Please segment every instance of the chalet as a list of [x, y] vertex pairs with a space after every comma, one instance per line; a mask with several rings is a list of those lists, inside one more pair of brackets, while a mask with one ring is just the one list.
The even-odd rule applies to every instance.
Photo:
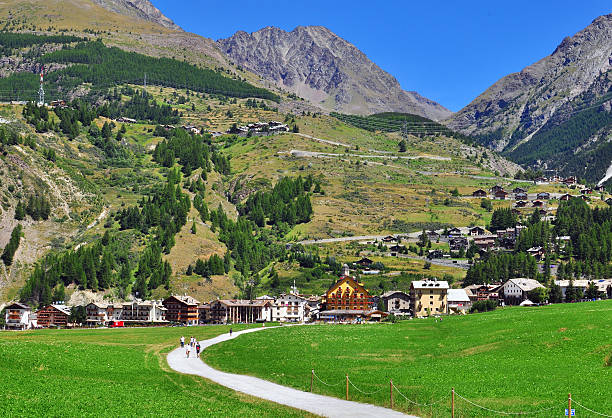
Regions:
[[211, 322], [211, 304], [207, 303], [205, 303], [197, 307], [198, 308], [199, 324], [205, 324]]
[[600, 192], [605, 192], [605, 186], [601, 185], [597, 185], [594, 189], [595, 191]]
[[71, 309], [65, 305], [49, 305], [37, 311], [37, 321], [39, 327], [67, 327]]
[[468, 241], [466, 237], [455, 237], [449, 239], [449, 246], [451, 251], [458, 251], [463, 248], [465, 250], [468, 246]]
[[511, 227], [510, 228], [497, 230], [496, 232], [497, 236], [498, 239], [509, 238], [514, 240], [516, 237], [516, 229]]
[[373, 262], [374, 261], [368, 258], [363, 258], [360, 260], [353, 263], [362, 267], [367, 267], [365, 268], [372, 266]]
[[448, 309], [449, 313], [464, 313], [470, 309], [472, 305], [472, 303], [469, 297], [464, 289], [448, 289], [447, 294]]
[[515, 194], [515, 199], [518, 200], [527, 200], [528, 198], [528, 197], [527, 193], [524, 192], [520, 192]]
[[373, 302], [367, 289], [353, 277], [344, 276], [330, 287], [323, 297], [322, 303], [324, 311], [335, 310], [357, 310], [366, 311], [372, 309]]
[[429, 259], [440, 259], [444, 257], [444, 253], [441, 250], [437, 249], [432, 249], [434, 250], [429, 250], [427, 257]]
[[532, 202], [532, 206], [534, 207], [538, 207], [539, 208], [543, 207], [544, 203], [543, 201], [539, 200], [535, 200]]
[[447, 234], [449, 238], [454, 237], [458, 237], [462, 236], [462, 233], [460, 229], [455, 227], [453, 227], [447, 231]]
[[515, 187], [512, 191], [512, 193], [516, 194], [521, 193], [525, 193], [527, 192], [526, 189], [524, 189], [520, 187]]
[[97, 303], [93, 302], [85, 306], [87, 316], [86, 323], [89, 326], [101, 326], [105, 325], [109, 321], [108, 316], [108, 304], [102, 303]]
[[559, 199], [561, 200], [559, 201], [566, 201], [570, 200], [573, 196], [569, 194], [565, 193], [567, 194], [562, 195]]
[[563, 180], [563, 183], [567, 185], [573, 185], [577, 182], [575, 177], [571, 176], [572, 177], [568, 177]]
[[485, 197], [487, 196], [487, 192], [485, 190], [479, 189], [475, 191], [472, 194], [473, 197]]
[[484, 235], [486, 232], [484, 228], [477, 226], [476, 226], [469, 229], [469, 235], [472, 236], [477, 236]]
[[137, 120], [130, 118], [124, 117], [120, 117], [116, 119], [116, 122], [122, 123], [126, 123], [133, 124], [137, 123]]
[[503, 187], [499, 185], [497, 185], [493, 186], [490, 190], [492, 191], [490, 192], [494, 194], [499, 191], [503, 191]]
[[580, 198], [584, 201], [590, 201], [590, 197], [586, 194], [582, 194], [578, 197]]
[[397, 240], [397, 238], [391, 235], [385, 236], [387, 237], [382, 238], [382, 242], [389, 243], [398, 241]]
[[430, 241], [438, 241], [440, 238], [440, 234], [435, 231], [431, 230], [433, 231], [427, 231], [426, 233]]
[[410, 296], [404, 292], [400, 291], [389, 291], [384, 293], [381, 297], [384, 305], [385, 311], [398, 315], [408, 314], [410, 311]]
[[589, 188], [583, 188], [585, 189], [581, 189], [580, 192], [583, 195], [589, 195], [593, 193], [593, 189]]
[[5, 308], [5, 329], [10, 330], [24, 330], [36, 327], [36, 315], [32, 313], [31, 308], [27, 305], [19, 303], [13, 303]]
[[544, 286], [536, 280], [523, 278], [518, 278], [514, 279], [511, 279], [504, 283], [499, 292], [503, 295], [504, 302], [509, 305], [518, 305], [528, 299], [528, 292], [537, 288], [544, 288]]
[[548, 184], [550, 180], [545, 177], [538, 177], [535, 179], [535, 183], [539, 185]]
[[201, 130], [194, 126], [190, 125], [184, 125], [180, 127], [182, 128], [182, 129], [192, 134], [198, 135], [201, 134]]
[[542, 200], [549, 200], [551, 196], [550, 197], [550, 193], [546, 192], [541, 192], [537, 194], [537, 199]]
[[482, 236], [478, 236], [474, 237], [473, 242], [478, 248], [484, 250], [488, 250], [496, 246], [497, 235], [480, 235]]
[[426, 279], [421, 281], [412, 281], [410, 288], [410, 309], [414, 317], [421, 317], [439, 314], [448, 314], [447, 294], [449, 287], [448, 282], [435, 279]]
[[540, 259], [544, 256], [544, 250], [542, 247], [536, 246], [538, 247], [533, 247], [529, 248], [526, 252], [530, 255], [534, 257], [539, 260]]
[[273, 320], [273, 308], [274, 302], [269, 300], [217, 300], [210, 303], [209, 308], [209, 312], [207, 322], [214, 323], [250, 323], [270, 321]]
[[167, 309], [165, 317], [165, 320], [170, 322], [191, 325], [197, 325], [199, 318], [198, 306], [201, 304], [195, 299], [188, 296], [173, 296], [175, 295], [169, 297], [162, 302], [163, 306]]
[[520, 200], [515, 203], [515, 207], [519, 208], [523, 208], [527, 206], [528, 202], [523, 200]]
[[541, 209], [537, 212], [541, 215], [539, 216], [548, 216], [548, 211], [545, 209]]
[[108, 321], [121, 321], [122, 319], [123, 308], [123, 304], [119, 303], [120, 304], [111, 304], [107, 306], [107, 317]]
[[499, 190], [495, 192], [494, 193], [494, 198], [500, 200], [504, 200], [507, 198], [508, 194], [508, 193], [503, 190]]
[[472, 302], [483, 300], [498, 300], [499, 296], [499, 290], [502, 284], [473, 284], [475, 285], [470, 285], [465, 288], [464, 289], [470, 300]]
[[60, 107], [66, 107], [66, 101], [64, 100], [55, 100], [50, 102], [50, 106], [55, 108]]
[[397, 253], [400, 252], [406, 247], [404, 247], [400, 245], [396, 244], [394, 245], [389, 247], [389, 251]]

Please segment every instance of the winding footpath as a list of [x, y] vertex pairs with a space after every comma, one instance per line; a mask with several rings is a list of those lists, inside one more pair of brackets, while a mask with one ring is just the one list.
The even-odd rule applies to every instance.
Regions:
[[[253, 396], [322, 416], [331, 417], [401, 417], [418, 418], [385, 408], [301, 391], [276, 384], [259, 378], [223, 372], [214, 369], [195, 357], [186, 358], [184, 349], [178, 348], [168, 354], [167, 360], [170, 367], [180, 373], [197, 375], [234, 390]], [[242, 331], [234, 332], [232, 336], [224, 334], [214, 338], [200, 342], [203, 351], [213, 345], [236, 338], [240, 335], [254, 332], [263, 331], [271, 328], [253, 328]]]

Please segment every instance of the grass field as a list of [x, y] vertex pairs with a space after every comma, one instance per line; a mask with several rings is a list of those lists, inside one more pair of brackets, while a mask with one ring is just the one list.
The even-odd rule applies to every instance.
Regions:
[[198, 377], [178, 374], [168, 369], [165, 354], [176, 346], [181, 335], [194, 335], [199, 339], [210, 338], [227, 331], [227, 326], [192, 328], [106, 329], [96, 330], [45, 330], [19, 333], [13, 332], [0, 332], [0, 416], [246, 416], [305, 416], [302, 412], [234, 392]]
[[[446, 318], [441, 323], [433, 319], [406, 321], [395, 324], [306, 326], [276, 329], [248, 335], [210, 348], [205, 353], [205, 360], [211, 365], [223, 370], [252, 375], [304, 390], [309, 390], [311, 368], [324, 382], [338, 386], [328, 387], [315, 380], [315, 392], [341, 397], [345, 395], [345, 372], [357, 387], [366, 392], [381, 391], [373, 395], [365, 395], [350, 387], [350, 399], [387, 406], [389, 402], [389, 378], [411, 400], [421, 403], [429, 403], [445, 399], [431, 408], [415, 407], [395, 393], [396, 408], [425, 417], [450, 417], [450, 388], [473, 402], [498, 411], [519, 412], [547, 411], [534, 415], [549, 417], [563, 415], [569, 391], [576, 401], [599, 412], [612, 414], [612, 301], [530, 308], [507, 308], [490, 313]], [[457, 398], [457, 417], [492, 416], [491, 412], [476, 408]], [[594, 416], [583, 410], [576, 406], [578, 416]]]

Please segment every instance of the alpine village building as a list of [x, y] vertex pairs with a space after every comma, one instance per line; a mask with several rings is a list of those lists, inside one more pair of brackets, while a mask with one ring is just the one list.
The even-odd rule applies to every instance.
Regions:
[[188, 325], [198, 325], [199, 317], [198, 306], [201, 304], [197, 300], [189, 296], [175, 296], [173, 295], [166, 299], [162, 303], [167, 310], [165, 316], [165, 320], [172, 323], [180, 323]]
[[448, 308], [447, 295], [449, 287], [448, 282], [434, 279], [426, 279], [421, 281], [412, 281], [410, 289], [410, 306], [414, 317], [423, 317], [433, 315], [448, 314]]
[[320, 319], [343, 320], [349, 320], [368, 317], [373, 313], [372, 310], [374, 303], [367, 289], [353, 277], [344, 274], [337, 282], [332, 285], [324, 295], [322, 301], [323, 309], [320, 313]]

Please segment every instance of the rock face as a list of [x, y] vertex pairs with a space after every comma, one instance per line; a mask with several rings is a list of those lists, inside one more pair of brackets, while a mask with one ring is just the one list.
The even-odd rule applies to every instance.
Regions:
[[565, 105], [578, 99], [597, 82], [598, 77], [612, 68], [612, 13], [596, 19], [587, 27], [573, 36], [565, 38], [551, 55], [524, 69], [520, 72], [506, 76], [493, 85], [466, 107], [452, 116], [447, 122], [450, 127], [463, 133], [479, 137], [484, 144], [498, 151], [511, 151], [521, 144], [529, 141]]
[[346, 113], [367, 114], [386, 111], [406, 112], [423, 116], [436, 120], [444, 119], [452, 114], [449, 110], [415, 92], [404, 91], [394, 77], [382, 70], [353, 45], [321, 26], [300, 26], [289, 32], [273, 27], [267, 27], [251, 34], [240, 31], [229, 38], [217, 41], [220, 48], [234, 62], [289, 91], [309, 100], [315, 104], [327, 109]]
[[165, 16], [148, 0], [91, 0], [95, 3], [111, 11], [129, 16], [136, 17], [157, 23], [165, 27], [176, 30], [180, 30], [182, 29], [171, 20]]

